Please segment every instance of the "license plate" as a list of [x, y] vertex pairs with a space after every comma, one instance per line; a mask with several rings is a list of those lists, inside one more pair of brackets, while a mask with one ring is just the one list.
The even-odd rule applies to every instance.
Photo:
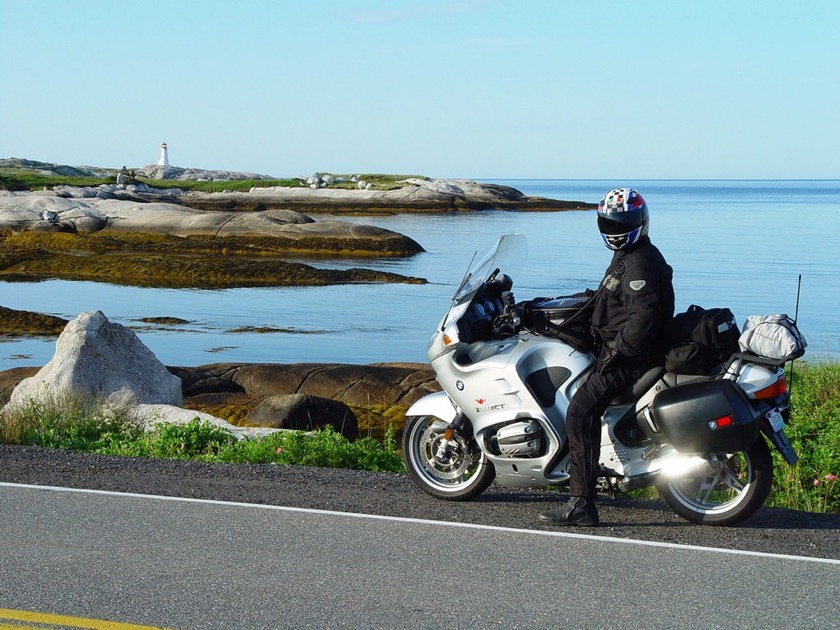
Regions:
[[766, 417], [770, 423], [774, 431], [777, 432], [783, 429], [785, 425], [784, 420], [781, 414], [778, 409], [774, 409], [769, 412], [767, 412]]

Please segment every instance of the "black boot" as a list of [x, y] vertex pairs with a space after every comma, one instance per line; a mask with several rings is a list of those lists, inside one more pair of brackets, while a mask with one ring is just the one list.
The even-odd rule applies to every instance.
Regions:
[[540, 513], [539, 519], [550, 524], [557, 525], [594, 526], [598, 525], [599, 521], [598, 513], [593, 499], [588, 499], [584, 497], [570, 497], [569, 501], [559, 507], [558, 509]]

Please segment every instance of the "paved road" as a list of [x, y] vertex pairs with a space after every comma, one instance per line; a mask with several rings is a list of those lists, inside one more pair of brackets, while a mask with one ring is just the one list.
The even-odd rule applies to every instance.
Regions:
[[840, 562], [637, 542], [579, 533], [531, 531], [282, 507], [1, 484], [0, 509], [5, 516], [0, 525], [0, 599], [2, 607], [186, 629], [223, 628], [533, 628], [552, 626], [614, 628], [732, 628], [840, 628], [837, 594]]
[[[0, 609], [29, 610], [183, 629], [226, 628], [374, 627], [379, 628], [527, 628], [554, 625], [597, 628], [747, 627], [840, 628], [840, 517], [766, 508], [737, 528], [692, 526], [671, 513], [661, 502], [620, 499], [601, 500], [602, 528], [568, 533], [536, 522], [535, 513], [559, 501], [558, 493], [493, 488], [473, 502], [440, 502], [417, 491], [405, 475], [283, 466], [224, 465], [97, 456], [0, 444]], [[49, 490], [48, 485], [77, 490]]]

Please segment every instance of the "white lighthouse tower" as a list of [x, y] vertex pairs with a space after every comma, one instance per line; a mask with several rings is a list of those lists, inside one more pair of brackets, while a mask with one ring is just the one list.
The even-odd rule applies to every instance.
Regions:
[[167, 145], [165, 142], [161, 144], [160, 157], [157, 165], [164, 166], [169, 166], [169, 162]]

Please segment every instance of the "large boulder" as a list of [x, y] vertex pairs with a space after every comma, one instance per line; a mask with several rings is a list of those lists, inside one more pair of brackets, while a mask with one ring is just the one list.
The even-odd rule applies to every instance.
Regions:
[[184, 406], [180, 379], [172, 374], [139, 339], [133, 331], [119, 324], [110, 322], [101, 311], [83, 312], [68, 324], [58, 339], [54, 356], [36, 375], [22, 380], [12, 393], [7, 407], [14, 408], [27, 404], [30, 400], [38, 402], [61, 401], [78, 397], [95, 397], [108, 405], [159, 404]]
[[264, 398], [247, 417], [247, 423], [255, 426], [299, 430], [313, 430], [327, 426], [351, 440], [358, 437], [358, 422], [356, 416], [348, 406], [338, 401], [314, 396], [299, 394], [271, 396]]

